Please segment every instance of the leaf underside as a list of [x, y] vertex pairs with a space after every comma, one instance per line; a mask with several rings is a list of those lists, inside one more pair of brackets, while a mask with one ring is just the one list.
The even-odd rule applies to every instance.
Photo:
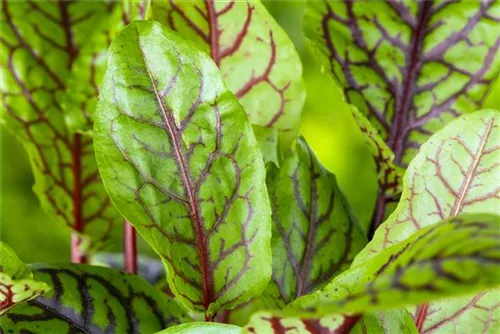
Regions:
[[303, 138], [297, 141], [296, 151], [288, 154], [282, 162], [279, 172], [268, 180], [268, 187], [273, 213], [273, 236], [272, 240], [273, 256], [273, 272], [272, 279], [265, 292], [267, 306], [282, 307], [299, 297], [313, 292], [321, 288], [340, 272], [348, 268], [355, 255], [363, 248], [366, 242], [362, 231], [351, 215], [345, 199], [338, 186], [334, 175], [323, 167]]
[[298, 132], [301, 111], [305, 100], [305, 93], [302, 77], [302, 65], [293, 44], [281, 27], [277, 24], [260, 1], [209, 1], [170, 1], [153, 2], [154, 19], [168, 26], [183, 36], [197, 43], [207, 52], [219, 67], [223, 78], [227, 86], [236, 96], [244, 108], [252, 124], [278, 129], [293, 136]]
[[97, 1], [87, 2], [19, 2], [3, 1], [1, 18], [2, 36], [1, 40], [2, 92], [2, 121], [24, 145], [28, 153], [36, 181], [34, 189], [44, 209], [60, 222], [84, 234], [92, 236], [95, 242], [90, 247], [99, 248], [109, 241], [120, 229], [115, 227], [121, 219], [108, 198], [101, 183], [94, 156], [91, 138], [71, 134], [64, 122], [62, 102], [72, 67], [79, 55], [84, 43], [95, 33], [110, 9], [106, 3]]
[[112, 200], [122, 213], [137, 229], [164, 261], [170, 286], [175, 295], [192, 309], [207, 312], [208, 317], [221, 308], [230, 308], [261, 293], [268, 281], [271, 269], [270, 238], [270, 211], [265, 182], [265, 171], [261, 155], [246, 116], [232, 93], [226, 89], [214, 63], [193, 45], [159, 24], [145, 21], [136, 21], [126, 28], [112, 43], [94, 131], [99, 167]]
[[422, 143], [433, 133], [458, 115], [474, 111], [480, 107], [500, 69], [500, 2], [492, 0], [478, 2], [470, 1], [379, 1], [367, 6], [364, 2], [332, 1], [309, 1], [305, 22], [306, 33], [321, 54], [323, 59], [335, 81], [341, 85], [349, 102], [355, 105], [375, 126], [395, 154], [395, 162], [400, 165], [408, 164]]
[[189, 321], [189, 318], [177, 303], [157, 291], [140, 277], [105, 268], [82, 265], [66, 265], [62, 266], [34, 266], [35, 279], [43, 281], [52, 288], [50, 292], [29, 302], [17, 307], [0, 319], [0, 328], [6, 333], [21, 333], [25, 332], [44, 333], [153, 333], [170, 326]]

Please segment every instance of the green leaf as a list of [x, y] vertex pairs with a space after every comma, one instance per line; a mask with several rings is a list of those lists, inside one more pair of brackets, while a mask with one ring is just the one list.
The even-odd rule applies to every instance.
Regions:
[[73, 265], [55, 266], [34, 266], [34, 273], [35, 279], [43, 281], [53, 288], [50, 292], [18, 307], [1, 318], [0, 327], [6, 333], [21, 333], [25, 332], [44, 333], [64, 333], [68, 332], [103, 333], [153, 333], [170, 326], [189, 321], [188, 317], [180, 305], [155, 289], [138, 276], [127, 274], [107, 268], [82, 265]]
[[356, 106], [372, 122], [395, 155], [396, 164], [406, 166], [417, 152], [420, 145], [433, 133], [459, 115], [476, 110], [480, 107], [500, 69], [500, 32], [498, 28], [500, 3], [494, 0], [478, 1], [377, 1], [368, 6], [362, 2], [326, 0], [309, 2], [305, 20], [305, 32], [319, 52], [321, 59], [336, 82], [343, 88], [348, 101]]
[[67, 86], [67, 81], [71, 74], [71, 69], [84, 45], [100, 27], [100, 23], [108, 14], [109, 4], [97, 1], [87, 2], [21, 2], [3, 1], [1, 20], [2, 36], [1, 40], [2, 92], [2, 121], [23, 144], [28, 153], [35, 178], [34, 189], [44, 209], [61, 223], [72, 228], [76, 231], [94, 237], [93, 242], [87, 242], [87, 247], [94, 249], [99, 248], [109, 241], [112, 235], [122, 230], [115, 225], [122, 221], [105, 192], [97, 170], [91, 139], [71, 134], [65, 126], [62, 111], [62, 102]]
[[272, 279], [265, 292], [265, 301], [268, 306], [281, 308], [300, 296], [311, 293], [321, 288], [329, 282], [338, 274], [348, 268], [355, 255], [365, 246], [366, 240], [361, 229], [355, 221], [345, 199], [338, 186], [334, 175], [323, 167], [303, 138], [299, 138], [295, 152], [290, 152], [285, 158], [277, 175], [268, 179], [268, 187], [273, 213], [273, 235], [272, 239], [273, 259], [273, 272]]
[[[420, 230], [408, 239], [384, 250], [367, 262], [351, 268], [338, 276], [322, 290], [302, 297], [293, 302], [282, 311], [268, 311], [255, 314], [245, 328], [249, 333], [286, 333], [287, 330], [307, 333], [306, 328], [316, 328], [316, 332], [346, 333], [362, 318], [360, 314], [369, 315], [364, 320], [370, 322], [373, 327], [375, 320], [379, 322], [375, 332], [380, 334], [379, 328], [388, 328], [402, 327], [402, 331], [390, 330], [391, 333], [408, 332], [415, 332], [414, 326], [409, 325], [408, 315], [401, 311], [392, 310], [388, 313], [380, 313], [379, 311], [401, 308], [408, 305], [419, 304], [427, 301], [455, 296], [466, 295], [500, 285], [500, 240], [498, 233], [500, 226], [500, 217], [487, 214], [467, 214], [458, 217], [454, 217]], [[452, 322], [456, 314], [449, 313], [450, 319], [439, 319], [443, 322]], [[493, 313], [495, 305], [487, 309]], [[390, 317], [400, 313], [400, 318]], [[486, 294], [482, 291], [479, 296]], [[485, 307], [479, 304], [479, 308]]]
[[404, 170], [394, 162], [395, 157], [393, 151], [389, 148], [376, 129], [364, 115], [354, 106], [350, 105], [349, 107], [354, 118], [366, 140], [374, 160], [377, 173], [378, 191], [375, 213], [371, 221], [372, 229], [376, 228], [375, 224], [381, 223], [386, 218], [386, 214], [391, 212], [393, 208], [388, 207], [388, 205], [398, 200], [402, 190], [402, 182]]
[[434, 135], [421, 149], [408, 168], [404, 178], [404, 187], [400, 203], [387, 221], [382, 224], [367, 247], [356, 257], [355, 264], [359, 264], [369, 259], [383, 249], [408, 237], [420, 229], [443, 219], [463, 213], [488, 213], [497, 214], [500, 204], [500, 149], [498, 145], [500, 118], [500, 112], [493, 110], [482, 110], [459, 118]]
[[77, 58], [72, 65], [71, 72], [67, 80], [67, 88], [62, 103], [66, 123], [70, 132], [78, 132], [87, 134], [91, 134], [92, 130], [94, 113], [100, 88], [106, 67], [107, 59], [107, 50], [112, 39], [114, 39], [122, 29], [132, 21], [139, 19], [144, 19], [150, 16], [150, 0], [133, 1], [129, 0], [122, 0], [109, 7], [106, 17], [99, 21], [99, 25], [94, 28], [95, 32], [91, 38], [82, 47]]
[[191, 323], [178, 325], [167, 329], [155, 334], [201, 334], [199, 333], [208, 334], [240, 334], [243, 328], [232, 325], [218, 323], [202, 322], [193, 322]]
[[381, 310], [422, 303], [432, 300], [469, 294], [495, 286], [500, 285], [500, 240], [498, 233], [500, 226], [500, 216], [486, 214], [466, 214], [450, 218], [420, 230], [407, 239], [380, 252], [368, 261], [355, 265], [349, 270], [338, 276], [322, 290], [310, 295], [300, 298], [291, 304], [290, 308], [311, 312], [316, 315], [325, 315], [333, 313], [355, 313]]
[[[454, 121], [437, 133], [422, 147], [420, 152], [411, 163], [404, 178], [404, 187], [400, 204], [386, 222], [380, 226], [369, 245], [356, 257], [354, 264], [358, 265], [370, 259], [383, 249], [408, 237], [423, 227], [431, 225], [442, 219], [463, 213], [478, 213], [482, 212], [497, 213], [500, 202], [500, 150], [498, 145], [500, 113], [494, 110], [482, 110], [462, 117]], [[464, 300], [449, 301], [436, 304], [427, 305], [422, 309], [410, 311], [418, 319], [417, 313], [434, 311], [433, 316], [422, 325], [426, 328], [430, 328], [450, 325], [451, 321], [441, 323], [442, 319], [448, 318], [451, 311], [455, 314], [454, 321], [470, 324], [475, 323], [482, 327], [482, 324], [474, 319], [474, 307], [489, 304], [499, 290], [496, 290], [479, 298], [475, 297]]]
[[272, 163], [279, 168], [280, 155], [279, 132], [276, 128], [270, 128], [254, 125], [252, 128], [257, 141], [264, 160], [264, 164]]
[[410, 314], [403, 308], [381, 312], [371, 313], [367, 313], [362, 316], [350, 332], [350, 334], [391, 334], [395, 333], [402, 334], [419, 334]]
[[29, 267], [20, 260], [11, 248], [0, 241], [0, 315], [2, 315], [17, 305], [35, 298], [43, 294], [51, 288], [44, 283], [34, 279]]
[[111, 44], [107, 69], [98, 108], [95, 128], [96, 152], [101, 173], [113, 202], [149, 243], [163, 260], [167, 270], [167, 278], [174, 294], [191, 309], [206, 312], [208, 318], [222, 308], [231, 308], [261, 293], [267, 284], [271, 273], [270, 224], [270, 209], [265, 182], [265, 170], [261, 155], [246, 116], [233, 94], [225, 87], [214, 63], [192, 44], [158, 23], [136, 21], [126, 28]]
[[186, 38], [194, 41], [208, 53], [219, 67], [223, 78], [229, 88], [237, 97], [254, 125], [277, 128], [285, 134], [296, 136], [300, 123], [300, 116], [305, 98], [305, 91], [302, 79], [302, 65], [293, 44], [286, 34], [274, 20], [261, 2], [256, 0], [234, 1], [159, 1], [153, 2], [153, 11], [154, 19], [170, 27]]

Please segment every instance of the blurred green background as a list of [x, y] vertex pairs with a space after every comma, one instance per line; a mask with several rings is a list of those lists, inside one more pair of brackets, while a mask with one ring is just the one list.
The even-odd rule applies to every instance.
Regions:
[[[348, 111], [340, 91], [322, 70], [302, 31], [302, 19], [305, 6], [305, 1], [269, 1], [265, 4], [294, 42], [303, 62], [307, 96], [303, 112], [301, 131], [324, 165], [337, 176], [338, 181], [350, 204], [353, 212], [361, 225], [366, 227], [369, 222], [375, 199], [376, 190], [375, 167], [360, 132]], [[69, 229], [62, 228], [50, 217], [43, 212], [32, 190], [33, 179], [28, 160], [23, 148], [5, 129], [1, 129], [1, 146], [0, 239], [13, 247], [23, 261], [30, 263], [37, 262], [66, 262], [70, 261], [69, 246]], [[500, 107], [500, 86], [497, 82], [487, 102], [487, 107]], [[153, 251], [141, 240], [139, 252], [151, 255]], [[109, 251], [119, 251], [122, 245], [118, 242], [110, 247]]]

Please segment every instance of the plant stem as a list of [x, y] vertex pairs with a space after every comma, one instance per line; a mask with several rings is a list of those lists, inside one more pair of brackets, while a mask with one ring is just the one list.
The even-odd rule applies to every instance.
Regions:
[[125, 220], [124, 225], [124, 246], [123, 244], [124, 251], [124, 265], [125, 271], [129, 273], [136, 274], [137, 272], [137, 257], [136, 236], [136, 232], [133, 226], [129, 222]]
[[85, 254], [81, 252], [80, 247], [81, 241], [82, 241], [80, 236], [77, 232], [73, 232], [71, 235], [71, 262], [73, 263], [86, 264], [88, 263], [88, 259], [86, 255]]
[[73, 190], [73, 196], [72, 200], [73, 208], [73, 232], [71, 236], [71, 261], [74, 263], [87, 263], [88, 261], [86, 255], [82, 253], [80, 248], [81, 240], [80, 234], [83, 230], [82, 203], [81, 199], [82, 195], [81, 175], [81, 138], [80, 134], [74, 134], [73, 138], [72, 157]]

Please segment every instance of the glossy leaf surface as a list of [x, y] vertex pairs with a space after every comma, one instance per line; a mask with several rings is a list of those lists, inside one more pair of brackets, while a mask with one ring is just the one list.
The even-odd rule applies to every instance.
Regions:
[[222, 308], [230, 308], [261, 293], [268, 281], [271, 273], [270, 227], [270, 210], [265, 181], [265, 171], [261, 155], [247, 117], [234, 96], [224, 85], [216, 67], [212, 60], [192, 44], [160, 24], [144, 21], [136, 21], [126, 28], [112, 43], [96, 121], [95, 136], [99, 166], [108, 191], [114, 203], [124, 215], [137, 229], [164, 261], [170, 286], [175, 295], [193, 310], [206, 311], [209, 317]]
[[73, 333], [77, 332], [94, 333], [153, 333], [170, 326], [189, 321], [189, 318], [179, 304], [160, 293], [140, 277], [127, 274], [107, 268], [82, 265], [75, 265], [53, 266], [34, 266], [35, 279], [43, 281], [51, 287], [50, 292], [14, 309], [0, 320], [0, 327], [7, 333], [20, 333], [24, 332], [45, 333]]
[[500, 239], [497, 234], [500, 224], [500, 216], [484, 214], [467, 214], [445, 220], [418, 231], [409, 238], [382, 251], [367, 261], [355, 266], [338, 276], [322, 290], [299, 299], [291, 304], [289, 308], [304, 310], [318, 314], [326, 314], [334, 312], [355, 313], [400, 307], [453, 296], [465, 295], [492, 287], [500, 284]]
[[34, 279], [30, 268], [20, 260], [11, 248], [0, 241], [0, 316], [15, 306], [21, 303], [31, 300], [48, 291], [51, 288], [43, 282]]
[[313, 292], [321, 288], [342, 271], [348, 268], [355, 255], [365, 246], [366, 240], [361, 229], [355, 221], [345, 199], [338, 186], [334, 175], [323, 167], [303, 138], [299, 138], [294, 152], [290, 152], [284, 159], [278, 174], [268, 180], [268, 188], [273, 214], [273, 236], [272, 240], [273, 256], [273, 272], [272, 279], [266, 290], [266, 304], [273, 307], [282, 307], [299, 297]]
[[[408, 168], [404, 181], [404, 188], [400, 204], [386, 222], [382, 224], [371, 242], [355, 259], [355, 264], [360, 264], [370, 259], [379, 251], [406, 238], [420, 229], [442, 219], [462, 213], [486, 212], [497, 213], [500, 202], [500, 150], [498, 145], [500, 113], [494, 110], [483, 110], [463, 117], [453, 122], [437, 133], [425, 144]], [[480, 328], [487, 327], [481, 321], [492, 318], [496, 318], [494, 304], [499, 292], [495, 290], [472, 298], [434, 302], [411, 312], [420, 323], [423, 329], [428, 328], [436, 329], [442, 326], [445, 331], [461, 322], [470, 325], [477, 324]], [[477, 322], [476, 317], [482, 320]]]
[[274, 20], [260, 1], [253, 0], [237, 1], [215, 1], [211, 0], [199, 1], [169, 1], [153, 1], [153, 15], [155, 19], [177, 31], [183, 36], [198, 43], [212, 58], [219, 67], [223, 78], [229, 88], [236, 96], [246, 111], [252, 124], [267, 127], [274, 127], [294, 136], [298, 131], [300, 117], [305, 97], [305, 93], [302, 78], [302, 65], [293, 44], [286, 34]]
[[325, 64], [337, 83], [341, 85], [349, 102], [353, 103], [373, 123], [395, 154], [395, 163], [402, 165], [408, 164], [426, 138], [458, 115], [478, 109], [489, 90], [491, 81], [497, 77], [500, 67], [500, 2], [492, 0], [478, 2], [472, 1], [390, 1], [377, 1], [368, 6], [363, 2], [339, 1], [309, 1], [305, 22], [306, 33], [320, 52]]
[[84, 43], [97, 31], [101, 21], [108, 15], [108, 4], [99, 1], [85, 2], [41, 2], [25, 1], [19, 2], [3, 1], [1, 18], [2, 36], [1, 40], [2, 92], [2, 121], [24, 145], [28, 152], [35, 178], [35, 191], [45, 210], [59, 221], [77, 231], [94, 237], [97, 244], [91, 244], [90, 247], [97, 248], [110, 239], [114, 231], [120, 231], [115, 226], [121, 219], [111, 204], [102, 186], [97, 169], [91, 139], [71, 134], [65, 126], [62, 103], [71, 69], [79, 55]]
[[167, 329], [157, 333], [158, 334], [201, 334], [199, 333], [208, 334], [239, 334], [242, 332], [242, 328], [232, 325], [218, 323], [202, 322], [193, 322], [191, 323], [178, 325]]

